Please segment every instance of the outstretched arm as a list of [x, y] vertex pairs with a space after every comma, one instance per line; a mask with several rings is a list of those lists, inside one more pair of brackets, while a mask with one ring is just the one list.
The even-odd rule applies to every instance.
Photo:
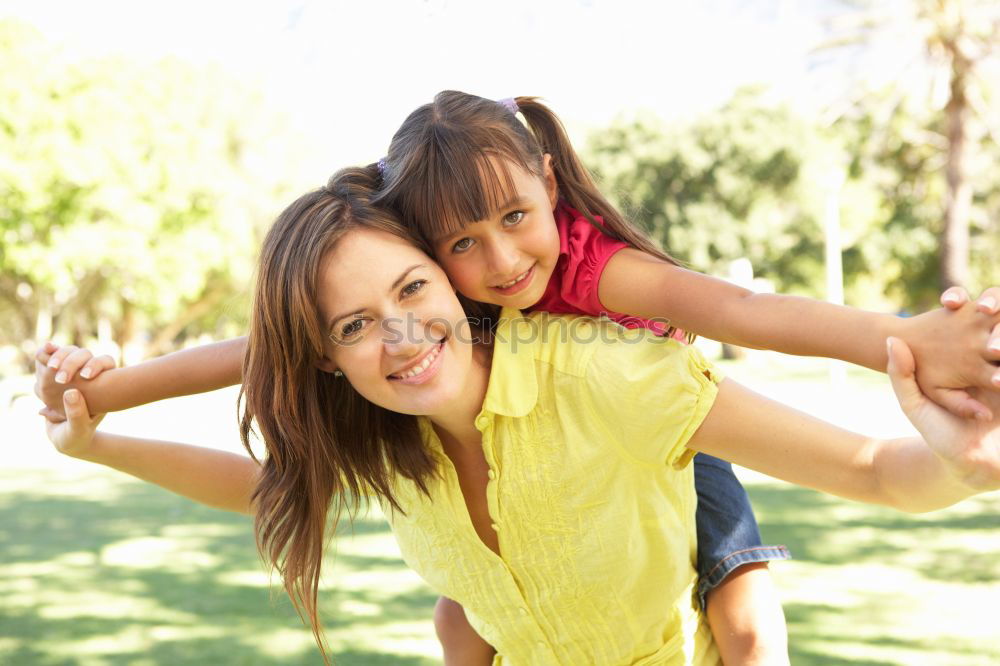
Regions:
[[[915, 381], [913, 357], [905, 343], [893, 339], [889, 372], [898, 400], [911, 421], [924, 437], [884, 440], [863, 437], [814, 418], [763, 397], [726, 379], [720, 386], [714, 405], [687, 446], [788, 481], [855, 500], [891, 506], [905, 511], [920, 512], [945, 507], [978, 492], [1000, 488], [1000, 417], [989, 422], [957, 418], [930, 401], [921, 393]], [[999, 414], [1000, 399], [995, 395], [982, 395], [982, 399]]]
[[73, 457], [105, 465], [212, 507], [243, 513], [251, 513], [251, 496], [257, 482], [260, 466], [249, 457], [212, 449], [168, 442], [141, 439], [95, 431], [103, 415], [90, 416], [86, 400], [78, 390], [70, 389], [63, 396], [66, 420], [58, 424], [46, 419], [47, 435], [60, 452]]
[[[35, 392], [41, 398], [52, 415], [62, 414], [62, 395], [68, 388], [76, 388], [83, 393], [90, 408], [95, 414], [122, 410], [163, 399], [213, 390], [240, 383], [242, 373], [242, 361], [246, 345], [246, 336], [175, 352], [128, 367], [101, 371], [103, 366], [95, 359], [83, 365], [83, 359], [89, 358], [89, 353], [71, 346], [57, 348], [49, 342], [36, 352], [36, 379]], [[92, 379], [77, 377], [76, 370], [81, 366], [91, 370]]]
[[953, 311], [940, 309], [910, 318], [874, 313], [800, 297], [755, 293], [727, 282], [676, 266], [631, 248], [620, 250], [610, 259], [599, 281], [599, 299], [608, 310], [649, 318], [664, 317], [677, 327], [723, 342], [751, 348], [769, 349], [790, 354], [836, 358], [881, 371], [886, 368], [885, 338], [892, 336], [902, 338], [914, 352], [919, 370], [917, 378], [922, 389], [932, 400], [961, 416], [991, 419], [992, 411], [965, 391], [969, 386], [997, 391], [1000, 385], [1000, 313], [1000, 289], [990, 289], [980, 301], [993, 303], [986, 307], [970, 304]]

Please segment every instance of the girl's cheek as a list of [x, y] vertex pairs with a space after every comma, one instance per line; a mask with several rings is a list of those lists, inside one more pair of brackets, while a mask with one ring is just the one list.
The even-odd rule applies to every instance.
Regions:
[[442, 262], [442, 265], [452, 285], [459, 291], [468, 296], [470, 291], [482, 280], [482, 273], [476, 269], [473, 261], [466, 262]]

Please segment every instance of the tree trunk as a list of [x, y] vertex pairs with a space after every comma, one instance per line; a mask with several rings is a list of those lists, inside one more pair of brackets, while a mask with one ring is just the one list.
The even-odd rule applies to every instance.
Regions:
[[184, 309], [182, 313], [173, 321], [168, 324], [158, 332], [151, 341], [147, 350], [147, 356], [154, 357], [172, 351], [171, 346], [172, 341], [188, 325], [212, 311], [224, 298], [226, 292], [222, 289], [211, 289], [204, 293], [194, 302]]
[[125, 298], [121, 298], [121, 321], [115, 328], [114, 336], [119, 352], [118, 365], [123, 367], [126, 363], [126, 350], [135, 338], [138, 332], [138, 320], [135, 305]]
[[966, 95], [967, 75], [971, 64], [954, 44], [948, 44], [952, 57], [952, 72], [950, 86], [950, 98], [946, 107], [948, 148], [946, 169], [947, 189], [941, 244], [940, 280], [942, 290], [955, 285], [960, 285], [969, 288], [969, 221], [972, 198], [972, 191], [966, 172], [967, 126], [969, 111]]

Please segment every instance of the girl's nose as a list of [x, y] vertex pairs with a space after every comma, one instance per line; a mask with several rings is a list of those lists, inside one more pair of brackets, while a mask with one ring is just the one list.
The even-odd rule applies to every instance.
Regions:
[[510, 274], [517, 268], [518, 260], [518, 253], [516, 248], [508, 242], [504, 241], [495, 241], [489, 244], [488, 259], [489, 264], [488, 268], [495, 275], [501, 277], [510, 277]]

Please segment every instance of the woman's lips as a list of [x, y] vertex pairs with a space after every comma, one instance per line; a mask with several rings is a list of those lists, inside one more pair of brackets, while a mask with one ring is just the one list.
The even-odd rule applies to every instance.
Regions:
[[402, 371], [388, 375], [389, 380], [411, 385], [421, 384], [431, 380], [437, 373], [442, 363], [442, 354], [446, 340], [442, 340], [433, 347], [416, 363]]

